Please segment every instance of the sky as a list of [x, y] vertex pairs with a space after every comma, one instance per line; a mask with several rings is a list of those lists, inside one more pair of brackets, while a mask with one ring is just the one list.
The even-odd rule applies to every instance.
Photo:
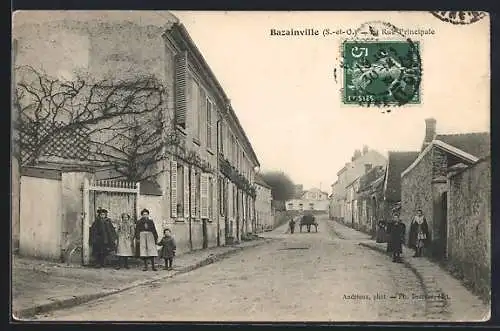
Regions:
[[[336, 173], [349, 160], [355, 149], [361, 149], [364, 144], [385, 154], [390, 150], [408, 151], [420, 149], [425, 131], [425, 118], [434, 117], [437, 121], [437, 133], [456, 133], [489, 131], [489, 24], [487, 20], [466, 26], [457, 26], [440, 21], [428, 13], [385, 13], [311, 12], [307, 13], [275, 12], [174, 12], [186, 28], [229, 97], [237, 115], [260, 161], [261, 170], [283, 170], [296, 184], [303, 184], [305, 188], [319, 187], [330, 192], [330, 186], [336, 179]], [[420, 38], [423, 68], [421, 105], [395, 108], [389, 113], [383, 113], [379, 108], [347, 107], [341, 104], [340, 94], [341, 80], [336, 82], [333, 75], [334, 69], [340, 70], [340, 43], [338, 38], [322, 37], [282, 37], [270, 36], [270, 29], [337, 28], [355, 28], [365, 21], [383, 18], [402, 28], [432, 28], [436, 34]]]
[[[361, 149], [364, 144], [385, 154], [390, 150], [419, 150], [425, 133], [425, 118], [434, 117], [437, 121], [437, 133], [453, 133], [489, 131], [489, 38], [487, 21], [461, 28], [440, 21], [426, 13], [404, 16], [394, 12], [391, 21], [401, 22], [401, 27], [434, 28], [435, 35], [421, 40], [423, 69], [421, 105], [395, 108], [389, 113], [383, 113], [379, 108], [347, 107], [340, 103], [340, 82], [336, 83], [332, 72], [339, 69], [340, 44], [338, 40], [326, 37], [282, 37], [270, 36], [270, 29], [337, 28], [355, 27], [372, 18], [352, 13], [312, 12], [308, 13], [266, 12], [174, 12], [186, 28], [229, 97], [261, 164], [261, 170], [281, 170], [287, 173], [295, 183], [303, 184], [305, 188], [320, 187], [327, 191], [336, 179], [336, 174], [351, 157], [355, 149]], [[373, 19], [388, 16], [375, 13]], [[473, 66], [472, 57], [477, 62]]]

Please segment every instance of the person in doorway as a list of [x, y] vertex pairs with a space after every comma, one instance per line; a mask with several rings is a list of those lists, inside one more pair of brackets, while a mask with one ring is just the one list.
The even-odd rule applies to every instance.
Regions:
[[295, 229], [295, 224], [296, 224], [294, 219], [292, 218], [294, 217], [292, 217], [289, 222], [290, 233], [293, 234]]
[[165, 228], [163, 232], [163, 237], [157, 245], [161, 246], [159, 257], [164, 259], [165, 263], [164, 270], [172, 270], [173, 266], [173, 260], [175, 256], [176, 248], [176, 244], [174, 239], [169, 228]]
[[414, 217], [410, 226], [409, 239], [409, 247], [415, 249], [414, 257], [419, 257], [423, 256], [423, 251], [429, 236], [428, 224], [424, 215], [421, 209], [419, 209]]
[[153, 221], [149, 216], [149, 210], [143, 209], [141, 212], [141, 218], [138, 220], [135, 231], [135, 237], [139, 242], [140, 257], [144, 260], [144, 266], [143, 270], [146, 271], [148, 270], [148, 260], [151, 261], [152, 270], [155, 271], [157, 270], [155, 266], [155, 259], [158, 255], [157, 246], [158, 236], [155, 225]]
[[402, 261], [401, 257], [402, 251], [402, 246], [404, 242], [405, 233], [406, 229], [405, 225], [400, 221], [399, 213], [394, 213], [393, 218], [394, 220], [391, 229], [390, 239], [392, 250], [392, 262], [401, 263]]
[[90, 229], [90, 243], [92, 248], [92, 252], [96, 262], [96, 267], [104, 267], [105, 263], [105, 259], [109, 254], [115, 250], [117, 237], [116, 232], [113, 225], [111, 221], [107, 215], [107, 210], [99, 208], [97, 211], [97, 215], [96, 219], [92, 225]]
[[124, 268], [129, 269], [128, 262], [128, 258], [134, 255], [133, 252], [133, 244], [135, 232], [134, 225], [129, 214], [123, 213], [117, 227], [117, 237], [118, 235], [117, 252], [116, 254], [119, 258], [118, 262], [117, 269], [121, 269], [122, 263]]

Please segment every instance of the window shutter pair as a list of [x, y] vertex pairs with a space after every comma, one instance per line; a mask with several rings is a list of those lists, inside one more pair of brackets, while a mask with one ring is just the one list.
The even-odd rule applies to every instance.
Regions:
[[176, 124], [186, 129], [187, 98], [186, 96], [187, 88], [187, 81], [188, 77], [187, 72], [187, 52], [183, 52], [175, 56], [175, 90], [174, 94], [175, 106], [175, 120]]

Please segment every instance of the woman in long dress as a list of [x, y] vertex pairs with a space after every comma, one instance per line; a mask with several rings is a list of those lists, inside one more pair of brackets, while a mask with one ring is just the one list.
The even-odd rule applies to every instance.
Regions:
[[423, 256], [423, 251], [429, 237], [428, 224], [424, 215], [423, 214], [422, 210], [418, 210], [416, 216], [414, 217], [410, 226], [409, 241], [409, 247], [415, 249], [414, 257], [419, 257]]
[[158, 235], [155, 226], [154, 222], [149, 217], [149, 212], [146, 208], [141, 211], [141, 217], [136, 225], [135, 233], [135, 237], [139, 242], [140, 257], [144, 260], [144, 271], [148, 271], [148, 260], [152, 261], [151, 262], [153, 272], [157, 270], [155, 266], [154, 260], [158, 255], [158, 251], [156, 246], [158, 241]]
[[131, 218], [129, 214], [123, 213], [117, 227], [118, 242], [117, 245], [117, 255], [119, 259], [117, 269], [120, 269], [123, 263], [124, 268], [129, 269], [128, 262], [128, 258], [134, 255], [133, 252], [133, 244], [135, 232], [135, 227]]

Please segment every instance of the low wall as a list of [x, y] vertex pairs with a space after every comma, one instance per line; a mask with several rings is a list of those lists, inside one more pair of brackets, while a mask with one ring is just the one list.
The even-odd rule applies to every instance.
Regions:
[[54, 170], [48, 170], [28, 169], [21, 175], [20, 186], [20, 211], [19, 252], [21, 255], [45, 259], [56, 260], [61, 260], [62, 214], [62, 195], [61, 172]]

